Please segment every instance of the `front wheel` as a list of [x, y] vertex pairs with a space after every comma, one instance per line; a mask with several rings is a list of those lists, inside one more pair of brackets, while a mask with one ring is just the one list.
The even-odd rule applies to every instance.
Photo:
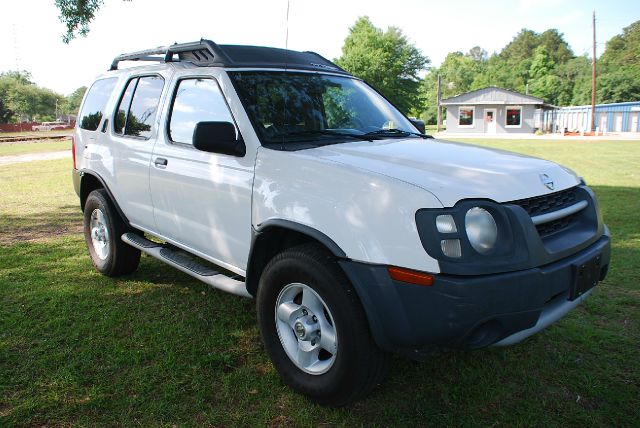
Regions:
[[366, 395], [382, 380], [386, 372], [387, 356], [377, 348], [371, 336], [364, 311], [353, 288], [330, 254], [316, 244], [307, 244], [281, 252], [268, 264], [260, 280], [257, 299], [257, 308], [262, 338], [268, 354], [284, 382], [295, 390], [322, 404], [333, 405], [345, 405]]

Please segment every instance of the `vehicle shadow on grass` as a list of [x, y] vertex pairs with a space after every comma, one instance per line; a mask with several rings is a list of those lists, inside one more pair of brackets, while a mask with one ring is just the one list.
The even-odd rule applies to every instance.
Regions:
[[0, 229], [2, 232], [0, 235], [0, 245], [9, 245], [20, 242], [27, 241], [31, 241], [54, 238], [63, 235], [82, 232], [82, 213], [77, 205], [65, 205], [53, 210], [41, 211], [19, 215], [0, 212]]

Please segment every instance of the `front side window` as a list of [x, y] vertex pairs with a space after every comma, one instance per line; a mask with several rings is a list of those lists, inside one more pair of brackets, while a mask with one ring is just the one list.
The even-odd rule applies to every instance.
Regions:
[[418, 130], [396, 108], [362, 81], [348, 77], [296, 72], [239, 71], [229, 73], [237, 92], [262, 143], [280, 149], [293, 148], [297, 145], [301, 148], [369, 139], [409, 137]]
[[116, 111], [116, 117], [114, 121], [114, 131], [119, 134], [128, 136], [141, 137], [146, 139], [150, 138], [164, 84], [164, 78], [157, 76], [146, 76], [132, 79], [127, 86]]
[[108, 78], [106, 79], [98, 80], [91, 86], [85, 99], [78, 119], [79, 127], [86, 130], [93, 131], [97, 130], [104, 113], [104, 109], [117, 81], [117, 78]]
[[506, 113], [506, 125], [508, 126], [512, 126], [519, 127], [521, 124], [521, 116], [522, 108], [520, 107], [507, 107]]
[[460, 107], [459, 110], [459, 126], [473, 126], [474, 122], [474, 108], [472, 107]]
[[194, 130], [197, 123], [206, 121], [227, 122], [235, 123], [216, 81], [209, 78], [182, 79], [178, 85], [174, 98], [169, 125], [169, 136], [172, 142], [191, 144]]

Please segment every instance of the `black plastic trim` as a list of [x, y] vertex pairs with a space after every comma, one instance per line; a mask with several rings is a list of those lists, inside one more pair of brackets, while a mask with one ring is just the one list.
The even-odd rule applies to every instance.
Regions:
[[120, 61], [151, 61], [165, 63], [177, 61], [174, 57], [178, 53], [178, 61], [188, 61], [199, 66], [213, 66], [242, 68], [246, 67], [255, 68], [293, 68], [307, 70], [331, 72], [340, 74], [351, 75], [346, 71], [327, 59], [316, 53], [307, 51], [303, 52], [277, 48], [242, 45], [219, 45], [210, 40], [203, 39], [199, 41], [182, 43], [118, 55], [112, 62], [110, 70], [117, 70]]
[[[516, 271], [545, 265], [567, 257], [593, 244], [604, 232], [604, 226], [596, 198], [592, 191], [587, 186], [577, 186], [576, 191], [579, 196], [578, 200], [588, 201], [588, 206], [578, 213], [570, 226], [561, 232], [541, 237], [531, 218], [524, 208], [514, 203], [498, 203], [485, 200], [462, 200], [452, 208], [438, 209], [421, 209], [416, 212], [416, 222], [422, 245], [430, 256], [438, 260], [441, 272], [456, 275], [482, 275]], [[494, 249], [486, 254], [480, 254], [472, 248], [466, 236], [464, 218], [467, 210], [474, 206], [478, 206], [488, 210], [494, 217], [498, 226], [499, 236]], [[453, 238], [461, 240], [462, 258], [453, 258], [445, 256], [440, 247], [440, 240]], [[454, 233], [439, 233], [435, 226], [436, 216], [448, 213], [454, 217], [458, 231]]]
[[309, 226], [283, 219], [271, 219], [259, 224], [256, 228], [256, 235], [258, 235], [270, 227], [278, 227], [292, 230], [307, 235], [323, 244], [334, 256], [341, 258], [345, 258], [346, 254], [332, 239], [325, 234]]
[[365, 310], [372, 334], [378, 346], [387, 351], [413, 350], [432, 346], [450, 348], [478, 348], [488, 346], [518, 332], [534, 326], [546, 304], [555, 298], [568, 299], [574, 282], [573, 277], [574, 265], [600, 256], [602, 266], [599, 279], [603, 280], [609, 267], [611, 255], [609, 234], [605, 232], [590, 246], [570, 256], [551, 264], [518, 271], [489, 275], [460, 276], [441, 274], [434, 275], [434, 286], [420, 286], [391, 280], [387, 266], [368, 264], [345, 259], [337, 261], [352, 283]]
[[[98, 180], [107, 193], [117, 212], [120, 216], [126, 226], [130, 227], [129, 220], [121, 209], [115, 198], [113, 194], [110, 190], [106, 183], [101, 176], [94, 172], [86, 169], [80, 169], [79, 172], [81, 179], [86, 175], [90, 175]], [[80, 192], [82, 189], [82, 184], [80, 181]], [[85, 207], [80, 207], [83, 209]]]
[[302, 224], [287, 220], [277, 219], [270, 219], [252, 228], [251, 244], [248, 259], [246, 278], [247, 291], [255, 296], [257, 291], [261, 270], [268, 262], [268, 255], [278, 249], [280, 243], [274, 243], [271, 246], [263, 241], [258, 238], [270, 229], [281, 229], [293, 231], [317, 241], [323, 245], [337, 258], [342, 259], [346, 257], [346, 254], [333, 240], [323, 233], [311, 227]]

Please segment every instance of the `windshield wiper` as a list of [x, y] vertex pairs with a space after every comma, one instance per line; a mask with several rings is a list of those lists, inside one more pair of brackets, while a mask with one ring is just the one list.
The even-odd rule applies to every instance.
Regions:
[[356, 134], [345, 133], [337, 131], [329, 130], [305, 130], [303, 131], [294, 131], [283, 134], [285, 136], [308, 135], [326, 135], [344, 137], [348, 137], [359, 140], [369, 141], [373, 141], [374, 137], [373, 135], [365, 134], [360, 135]]
[[402, 137], [412, 135], [418, 136], [425, 139], [433, 138], [432, 136], [425, 134], [393, 128], [388, 129], [381, 129], [364, 134], [364, 136], [385, 136]]

